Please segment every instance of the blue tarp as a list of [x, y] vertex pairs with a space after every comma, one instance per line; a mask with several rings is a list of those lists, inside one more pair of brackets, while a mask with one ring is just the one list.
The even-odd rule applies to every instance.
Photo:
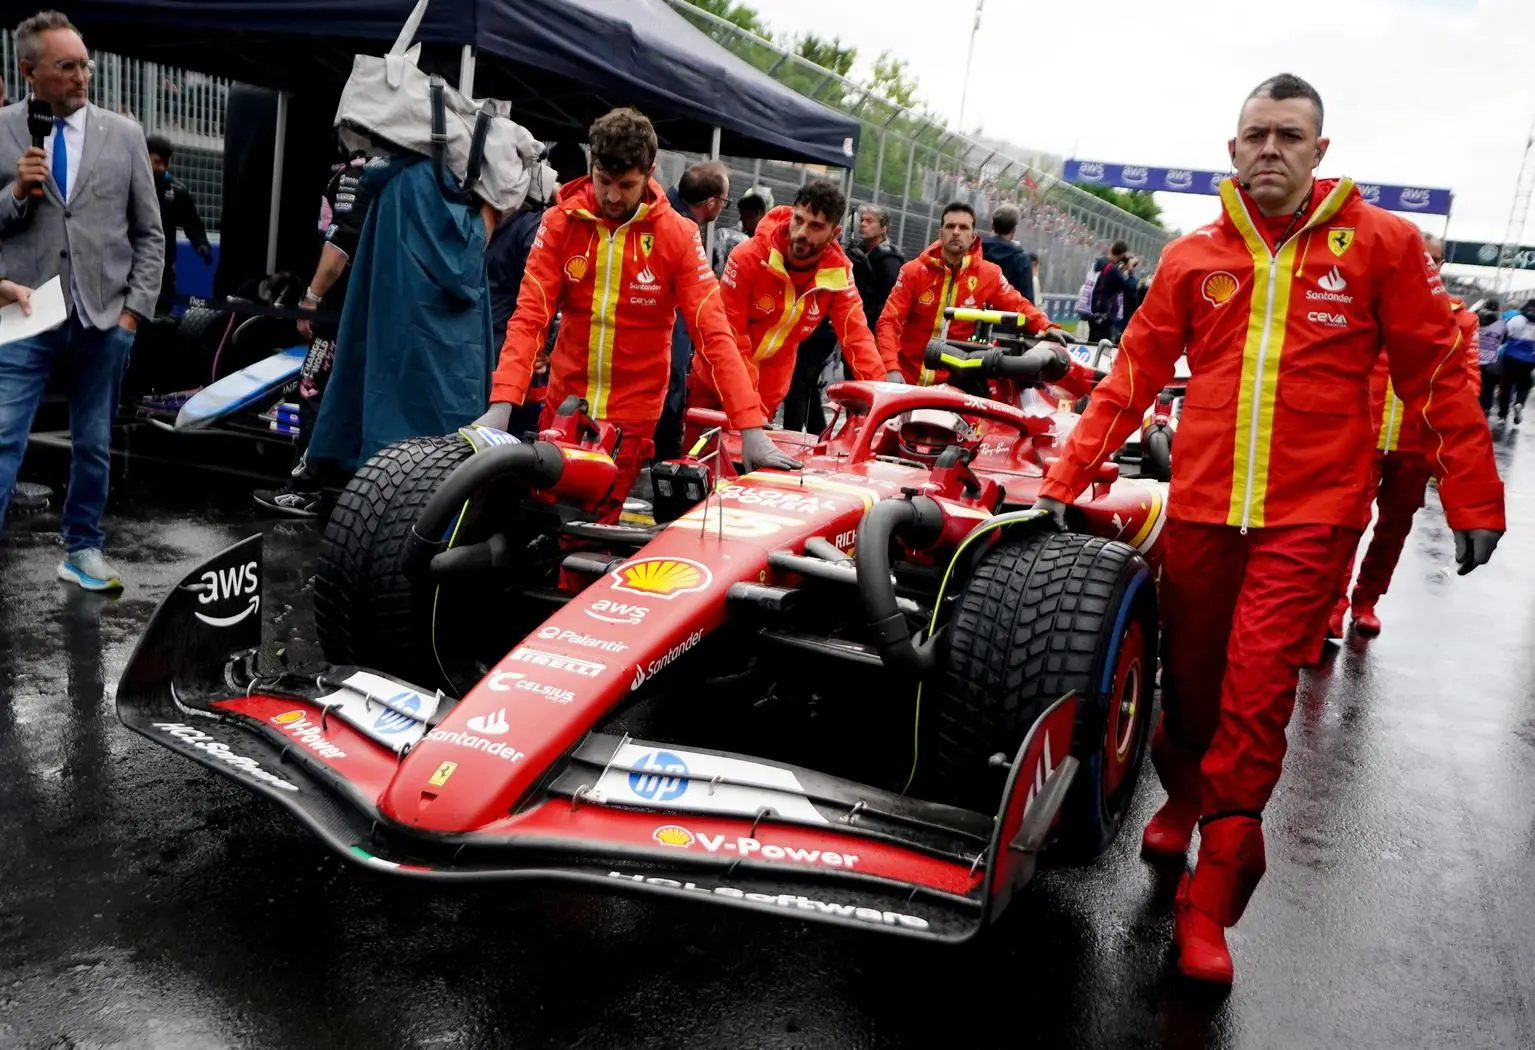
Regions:
[[310, 460], [335, 462], [350, 474], [382, 447], [407, 438], [451, 433], [479, 417], [488, 401], [497, 345], [492, 341], [490, 294], [484, 266], [485, 228], [477, 209], [444, 198], [430, 160], [400, 158], [365, 168], [364, 184], [373, 202], [364, 225], [341, 318], [333, 367], [308, 453]]
[[[850, 166], [860, 130], [856, 120], [797, 94], [716, 44], [661, 0], [433, 0], [415, 39], [423, 43], [423, 65], [456, 82], [460, 46], [474, 46], [478, 57], [474, 94], [512, 101], [514, 118], [543, 140], [560, 139], [615, 105], [636, 105], [655, 122], [665, 148], [707, 153], [713, 127], [721, 128], [723, 154]], [[266, 87], [300, 92], [340, 90], [355, 53], [383, 53], [394, 39], [414, 5], [413, 0], [82, 0], [67, 7], [92, 47]]]

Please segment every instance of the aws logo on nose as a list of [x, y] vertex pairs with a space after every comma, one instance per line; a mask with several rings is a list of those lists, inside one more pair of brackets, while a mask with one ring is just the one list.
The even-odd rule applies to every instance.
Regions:
[[215, 627], [231, 627], [241, 622], [260, 608], [259, 588], [260, 584], [256, 562], [252, 561], [242, 566], [202, 572], [197, 588], [200, 592], [197, 599], [199, 604], [211, 605], [248, 596], [246, 607], [238, 613], [229, 616], [215, 617], [194, 610], [194, 614], [198, 620]]

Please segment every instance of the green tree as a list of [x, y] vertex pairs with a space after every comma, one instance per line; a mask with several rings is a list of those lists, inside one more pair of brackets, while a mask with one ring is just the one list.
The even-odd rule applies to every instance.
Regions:
[[1128, 190], [1094, 184], [1077, 184], [1077, 188], [1102, 199], [1162, 229], [1166, 229], [1162, 219], [1161, 209], [1155, 200], [1152, 192], [1143, 190]]
[[746, 4], [732, 0], [690, 0], [693, 6], [731, 22], [743, 29], [764, 37], [769, 37], [770, 33], [756, 10]]

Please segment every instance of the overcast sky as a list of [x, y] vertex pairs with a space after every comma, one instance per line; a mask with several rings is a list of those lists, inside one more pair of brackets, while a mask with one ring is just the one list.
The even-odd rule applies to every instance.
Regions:
[[[985, 0], [966, 106], [966, 125], [1032, 148], [1097, 161], [1223, 170], [1241, 102], [1253, 85], [1275, 72], [1290, 71], [1315, 84], [1326, 104], [1326, 132], [1333, 142], [1319, 174], [1397, 185], [1449, 188], [1455, 193], [1451, 238], [1501, 241], [1507, 226], [1519, 167], [1535, 106], [1535, 66], [1528, 43], [1535, 38], [1535, 0], [1223, 0]], [[920, 80], [922, 97], [952, 120], [958, 115], [975, 0], [760, 0], [755, 5], [775, 30], [838, 35], [859, 48], [861, 74], [883, 48], [908, 60]], [[1213, 218], [1216, 198], [1157, 194], [1170, 224], [1189, 230]], [[1443, 230], [1443, 218], [1415, 217], [1431, 233]]]

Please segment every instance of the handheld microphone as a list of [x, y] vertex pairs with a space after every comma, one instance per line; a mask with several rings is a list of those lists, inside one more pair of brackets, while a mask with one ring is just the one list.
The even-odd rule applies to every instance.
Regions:
[[[54, 131], [54, 115], [50, 104], [34, 97], [28, 102], [27, 121], [33, 147], [42, 149], [48, 136]], [[32, 197], [42, 197], [44, 193], [43, 185], [35, 185], [30, 192]]]

